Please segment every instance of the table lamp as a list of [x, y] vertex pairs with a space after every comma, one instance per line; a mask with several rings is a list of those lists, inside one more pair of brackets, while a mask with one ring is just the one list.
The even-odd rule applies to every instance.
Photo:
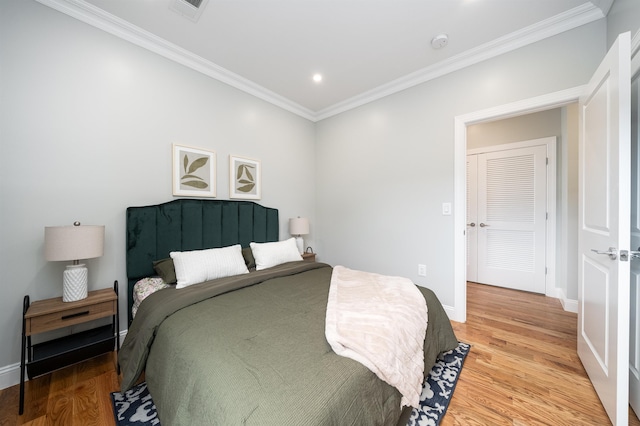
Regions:
[[82, 226], [79, 222], [75, 222], [73, 226], [61, 226], [45, 227], [45, 260], [50, 261], [73, 261], [66, 268], [63, 274], [63, 302], [70, 302], [84, 299], [88, 296], [87, 283], [88, 271], [84, 264], [80, 264], [80, 260], [99, 257], [103, 255], [104, 235], [105, 226]]
[[296, 238], [296, 243], [299, 253], [303, 254], [304, 250], [304, 242], [302, 236], [309, 233], [309, 222], [307, 218], [289, 218], [289, 233]]

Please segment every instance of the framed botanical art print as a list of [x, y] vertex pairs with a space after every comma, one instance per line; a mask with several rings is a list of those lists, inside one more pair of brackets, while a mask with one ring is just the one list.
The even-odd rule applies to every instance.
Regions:
[[261, 199], [261, 166], [260, 161], [252, 159], [229, 155], [230, 162], [229, 166], [230, 174], [230, 198], [235, 199]]
[[216, 197], [216, 153], [212, 151], [180, 145], [173, 144], [173, 196], [179, 196], [202, 197]]

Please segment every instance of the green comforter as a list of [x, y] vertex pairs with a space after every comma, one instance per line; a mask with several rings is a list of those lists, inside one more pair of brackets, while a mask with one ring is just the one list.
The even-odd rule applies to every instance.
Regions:
[[[336, 355], [326, 341], [324, 332], [326, 306], [332, 267], [321, 263], [294, 262], [262, 271], [213, 281], [178, 290], [171, 288], [152, 294], [141, 305], [121, 349], [119, 358], [123, 371], [122, 390], [129, 389], [143, 372], [163, 426], [178, 425], [396, 425], [401, 414], [399, 391], [379, 379], [365, 367], [353, 360]], [[442, 306], [430, 290], [419, 287], [426, 299], [429, 310], [429, 321], [425, 342], [425, 375], [429, 372], [439, 352], [457, 347], [457, 341]]]

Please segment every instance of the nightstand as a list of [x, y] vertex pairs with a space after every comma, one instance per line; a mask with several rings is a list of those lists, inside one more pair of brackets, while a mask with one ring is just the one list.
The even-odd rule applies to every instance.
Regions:
[[[71, 302], [63, 302], [61, 297], [37, 301], [30, 304], [29, 296], [24, 296], [23, 309], [22, 338], [22, 352], [20, 372], [20, 388], [19, 415], [24, 413], [24, 392], [25, 368], [30, 379], [93, 357], [119, 349], [119, 325], [118, 284], [116, 280], [113, 287], [89, 292], [87, 299]], [[105, 317], [111, 317], [111, 324], [101, 326], [32, 345], [31, 336], [42, 333], [84, 323]]]
[[302, 256], [303, 260], [309, 262], [315, 262], [316, 253], [310, 253], [306, 252], [302, 254]]

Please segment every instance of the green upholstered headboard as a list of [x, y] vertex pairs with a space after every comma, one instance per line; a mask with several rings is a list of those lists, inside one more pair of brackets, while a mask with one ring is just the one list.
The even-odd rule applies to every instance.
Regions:
[[158, 205], [127, 208], [126, 219], [126, 265], [128, 280], [128, 311], [129, 323], [132, 319], [131, 314], [133, 287], [138, 280], [155, 275], [151, 262], [168, 257], [171, 251], [195, 250], [228, 246], [236, 244], [248, 247], [250, 242], [270, 242], [279, 240], [279, 226], [278, 209], [264, 207], [251, 201], [210, 200], [192, 199], [178, 199]]

